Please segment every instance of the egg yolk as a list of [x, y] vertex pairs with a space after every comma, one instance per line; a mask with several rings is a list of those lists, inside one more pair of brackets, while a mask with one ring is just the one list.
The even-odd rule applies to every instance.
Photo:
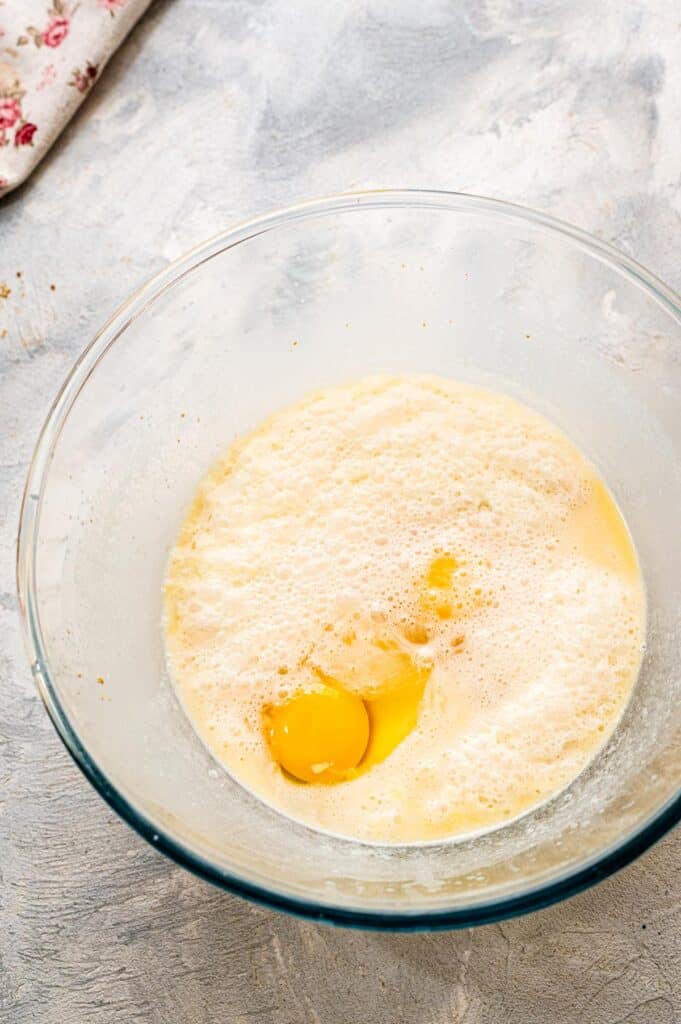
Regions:
[[364, 702], [356, 695], [326, 685], [323, 689], [298, 693], [281, 704], [267, 708], [265, 712], [265, 732], [272, 754], [281, 767], [293, 777], [304, 782], [337, 782], [358, 765], [366, 750], [370, 731], [369, 717]]
[[[355, 628], [350, 627], [340, 634], [340, 643], [320, 647], [305, 660], [322, 686], [298, 692], [281, 703], [264, 708], [264, 733], [273, 758], [286, 773], [300, 781], [310, 783], [336, 783], [353, 778], [386, 759], [416, 726], [419, 708], [432, 668], [421, 656], [413, 654], [414, 647], [428, 643], [430, 632], [428, 625], [416, 620], [401, 629], [408, 646], [388, 628], [383, 636], [358, 636]], [[419, 585], [418, 607], [430, 617], [441, 620], [456, 617], [478, 605], [479, 592], [469, 590], [466, 571], [454, 557], [446, 553], [438, 555], [429, 565]]]
[[[345, 674], [338, 660], [334, 665], [338, 678], [329, 676], [318, 668], [314, 672], [324, 685], [322, 689], [301, 692], [278, 705], [266, 707], [264, 714], [264, 732], [273, 758], [290, 775], [302, 782], [335, 783], [352, 778], [385, 759], [416, 725], [419, 705], [432, 668], [417, 663], [394, 643], [381, 640], [366, 644], [349, 637], [345, 644], [350, 648]], [[364, 688], [361, 696], [348, 688], [357, 686], [359, 670], [364, 671]]]
[[468, 568], [447, 552], [436, 557], [430, 564], [424, 578], [425, 587], [421, 592], [418, 603], [422, 612], [439, 620], [444, 621], [463, 617], [484, 605], [485, 601], [481, 589], [471, 586]]
[[455, 558], [447, 554], [435, 558], [431, 563], [428, 570], [426, 579], [428, 587], [439, 589], [444, 589], [451, 586], [453, 574], [459, 566]]

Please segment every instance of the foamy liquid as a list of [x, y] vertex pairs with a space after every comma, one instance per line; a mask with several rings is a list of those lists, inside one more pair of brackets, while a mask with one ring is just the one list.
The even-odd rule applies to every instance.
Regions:
[[[170, 670], [185, 710], [202, 740], [232, 775], [280, 812], [331, 833], [377, 842], [428, 841], [498, 826], [569, 785], [608, 738], [624, 710], [638, 672], [645, 632], [644, 588], [633, 544], [619, 512], [593, 467], [566, 437], [544, 418], [508, 397], [433, 376], [376, 377], [322, 392], [278, 413], [253, 433], [235, 443], [201, 484], [170, 560], [165, 589], [165, 635]], [[387, 638], [429, 671], [414, 726], [383, 761], [338, 784], [298, 784], [273, 759], [263, 728], [263, 710], [315, 685], [310, 668], [343, 678], [343, 685], [363, 696], [365, 652], [377, 638]], [[427, 587], [429, 566], [445, 551], [459, 566], [442, 618]]]

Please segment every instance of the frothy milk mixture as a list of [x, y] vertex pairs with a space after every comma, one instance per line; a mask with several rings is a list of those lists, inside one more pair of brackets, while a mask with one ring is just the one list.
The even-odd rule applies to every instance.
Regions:
[[567, 785], [593, 757], [616, 725], [637, 677], [645, 631], [645, 591], [626, 523], [593, 467], [564, 435], [537, 413], [504, 396], [433, 376], [375, 377], [320, 393], [278, 414], [235, 444], [202, 482], [171, 557], [165, 589], [166, 642], [171, 671], [188, 717], [213, 754], [243, 784], [286, 815], [332, 833], [379, 842], [419, 841], [459, 835], [504, 823]]

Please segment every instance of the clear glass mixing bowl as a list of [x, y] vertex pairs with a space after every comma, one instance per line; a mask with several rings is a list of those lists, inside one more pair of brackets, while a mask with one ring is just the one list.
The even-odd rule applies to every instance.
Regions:
[[[212, 882], [275, 907], [334, 922], [381, 928], [451, 927], [489, 921], [546, 905], [603, 877], [638, 855], [681, 815], [679, 733], [681, 566], [677, 513], [681, 505], [681, 326], [679, 298], [635, 262], [573, 228], [516, 206], [458, 194], [402, 191], [347, 196], [310, 203], [251, 222], [208, 242], [158, 275], [118, 312], [82, 355], [56, 401], [38, 443], [27, 484], [21, 519], [18, 568], [21, 607], [33, 675], [57, 730], [83, 772], [118, 813], [165, 854]], [[552, 418], [589, 454], [616, 495], [634, 534], [646, 580], [650, 612], [647, 650], [634, 698], [609, 745], [565, 792], [512, 824], [464, 841], [400, 847], [374, 846], [325, 836], [284, 818], [247, 793], [212, 760], [180, 709], [166, 675], [161, 629], [161, 586], [167, 556], [195, 488], [205, 471], [231, 440], [273, 411], [313, 390], [372, 372], [424, 371], [452, 376], [510, 392]]]

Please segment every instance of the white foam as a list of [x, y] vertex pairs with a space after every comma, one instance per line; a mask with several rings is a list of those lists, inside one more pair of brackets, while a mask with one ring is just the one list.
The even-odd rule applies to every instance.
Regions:
[[[218, 759], [250, 788], [286, 814], [335, 833], [385, 841], [428, 839], [495, 825], [568, 784], [614, 728], [637, 674], [646, 619], [640, 573], [619, 573], [595, 562], [564, 539], [572, 511], [582, 500], [595, 471], [565, 436], [540, 416], [511, 399], [438, 378], [407, 376], [364, 380], [351, 387], [328, 390], [278, 414], [235, 446], [205, 479], [172, 556], [166, 586], [167, 646], [173, 677], [195, 727]], [[355, 780], [333, 786], [292, 784], [274, 766], [262, 736], [261, 706], [296, 691], [305, 655], [333, 658], [343, 630], [403, 629], [415, 617], [414, 586], [440, 551], [452, 552], [468, 574], [466, 594], [480, 591], [485, 601], [472, 601], [463, 618], [441, 622], [418, 652], [434, 664], [415, 729], [386, 759]], [[461, 651], [451, 647], [457, 634], [466, 634]]]

